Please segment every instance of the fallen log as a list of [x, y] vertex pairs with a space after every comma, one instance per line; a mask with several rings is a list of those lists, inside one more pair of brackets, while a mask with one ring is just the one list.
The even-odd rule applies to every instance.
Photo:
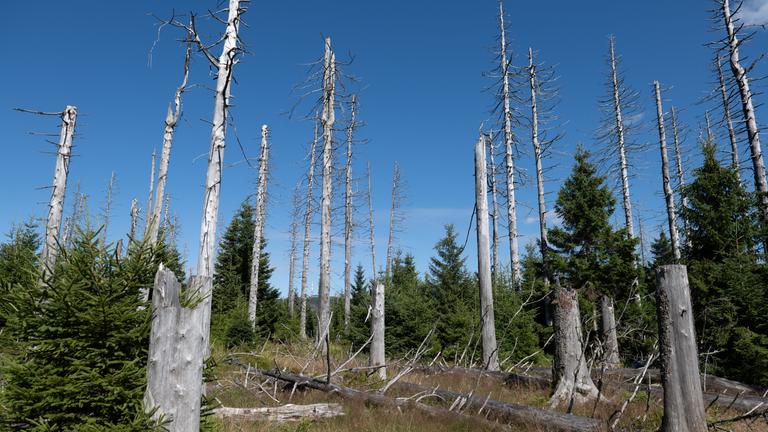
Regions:
[[318, 403], [320, 404], [300, 405], [289, 404], [280, 406], [268, 407], [246, 408], [220, 407], [214, 410], [214, 415], [219, 418], [234, 417], [244, 418], [255, 421], [286, 422], [304, 420], [314, 420], [344, 415], [344, 412], [340, 404], [332, 403]]

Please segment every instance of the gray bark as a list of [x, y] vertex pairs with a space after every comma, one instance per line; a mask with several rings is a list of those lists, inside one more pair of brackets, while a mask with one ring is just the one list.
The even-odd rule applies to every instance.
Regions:
[[498, 246], [499, 242], [499, 209], [497, 197], [498, 192], [497, 189], [496, 176], [495, 153], [496, 150], [492, 133], [490, 133], [488, 141], [489, 163], [489, 182], [492, 205], [491, 222], [492, 220], [492, 244], [491, 249], [492, 253], [491, 258], [491, 264], [492, 274], [494, 277], [498, 274], [499, 268], [499, 250]]
[[707, 426], [699, 372], [698, 356], [687, 272], [685, 265], [668, 265], [660, 267], [656, 270], [657, 289], [657, 304], [662, 382], [664, 390], [664, 413], [662, 424], [662, 431], [691, 432], [703, 432], [707, 430]]
[[249, 290], [249, 300], [248, 315], [251, 325], [255, 328], [256, 322], [256, 313], [258, 297], [259, 269], [260, 269], [261, 247], [265, 221], [267, 194], [267, 182], [269, 154], [268, 133], [268, 129], [267, 125], [262, 125], [261, 132], [261, 149], [259, 161], [259, 169], [256, 201], [254, 231], [254, 241], [252, 251], [252, 255], [251, 276]]
[[507, 50], [504, 19], [503, 2], [499, 2], [500, 41], [501, 47], [500, 55], [501, 61], [503, 113], [505, 152], [506, 178], [507, 210], [512, 277], [513, 283], [518, 284], [521, 280], [516, 213], [515, 186], [514, 178], [515, 174], [513, 151], [514, 136], [512, 126], [512, 115], [509, 76], [509, 66], [512, 60], [507, 58], [506, 48]]
[[729, 5], [729, 0], [722, 0], [722, 9], [727, 36], [727, 42], [729, 50], [731, 70], [738, 86], [742, 104], [742, 110], [750, 147], [753, 168], [755, 187], [758, 196], [763, 223], [768, 223], [768, 186], [761, 147], [759, 131], [752, 99], [752, 95], [746, 69], [740, 63], [739, 47], [740, 43], [735, 30], [732, 16]]
[[318, 142], [318, 128], [319, 118], [316, 119], [313, 140], [311, 144], [307, 186], [306, 205], [304, 219], [304, 232], [302, 262], [301, 287], [300, 302], [300, 336], [302, 340], [307, 338], [306, 330], [307, 308], [307, 285], [310, 247], [310, 241], [312, 214], [314, 179], [314, 172], [316, 160], [316, 149]]
[[635, 237], [634, 231], [629, 180], [628, 167], [625, 144], [625, 131], [622, 116], [622, 104], [620, 94], [620, 90], [615, 52], [614, 41], [613, 37], [609, 38], [610, 46], [610, 62], [614, 110], [615, 114], [616, 142], [619, 158], [619, 169], [621, 178], [623, 205], [625, 220], [625, 225], [631, 238]]
[[395, 161], [393, 167], [393, 173], [391, 197], [391, 201], [388, 239], [386, 252], [385, 273], [385, 284], [389, 285], [391, 276], [391, 269], [393, 248], [394, 234], [397, 216], [400, 192], [400, 173], [398, 161]]
[[373, 337], [371, 341], [370, 352], [370, 366], [382, 366], [377, 369], [377, 375], [382, 379], [387, 379], [386, 367], [382, 367], [386, 364], [385, 353], [385, 284], [380, 283], [376, 283], [374, 288], [371, 315], [371, 329]]
[[333, 127], [335, 120], [335, 92], [336, 70], [335, 55], [331, 48], [331, 39], [326, 37], [325, 46], [323, 88], [323, 107], [321, 121], [323, 128], [323, 160], [322, 183], [321, 212], [321, 225], [320, 272], [318, 288], [319, 303], [318, 308], [318, 323], [317, 342], [325, 340], [325, 333], [329, 331], [330, 313], [330, 281], [331, 271], [330, 266], [331, 244], [331, 213], [333, 160], [332, 156], [333, 146]]
[[488, 212], [487, 194], [486, 147], [485, 138], [482, 134], [475, 147], [474, 155], [475, 169], [476, 224], [479, 290], [481, 331], [483, 362], [485, 369], [492, 371], [499, 371], [499, 363], [496, 336], [490, 256]]
[[653, 81], [654, 88], [657, 117], [660, 148], [662, 165], [662, 180], [668, 219], [668, 225], [673, 253], [675, 260], [680, 260], [681, 256], [676, 217], [676, 210], [673, 193], [670, 181], [669, 166], [667, 151], [665, 127], [661, 96], [660, 86], [658, 81]]
[[601, 338], [603, 345], [604, 354], [603, 359], [605, 366], [609, 368], [614, 368], [619, 366], [620, 362], [617, 335], [617, 328], [615, 318], [614, 301], [612, 297], [607, 295], [601, 295]]
[[376, 264], [375, 241], [375, 230], [373, 213], [372, 196], [371, 164], [368, 162], [367, 172], [368, 184], [368, 196], [369, 218], [369, 239], [370, 243], [372, 270], [371, 277], [372, 281], [376, 279]]
[[109, 223], [110, 214], [112, 205], [113, 195], [113, 190], [116, 178], [114, 170], [110, 177], [108, 185], [105, 203], [103, 225], [101, 235], [101, 241], [102, 245], [106, 245], [107, 241], [107, 234]]
[[73, 106], [67, 106], [61, 114], [62, 121], [60, 129], [60, 137], [58, 145], [52, 190], [46, 223], [45, 239], [42, 251], [42, 280], [53, 272], [59, 249], [59, 232], [61, 227], [68, 172], [77, 115], [77, 108]]
[[532, 49], [529, 47], [529, 78], [531, 94], [531, 137], [534, 153], [536, 172], [538, 211], [540, 232], [540, 252], [542, 256], [542, 266], [545, 290], [549, 287], [550, 279], [548, 253], [548, 240], [546, 220], [546, 205], [544, 185], [543, 165], [542, 161], [543, 157], [543, 153], [541, 144], [539, 140], [538, 119], [538, 108], [537, 104], [538, 86], [536, 75], [536, 66], [534, 63]]
[[296, 296], [294, 283], [297, 248], [298, 227], [300, 214], [300, 203], [299, 205], [300, 184], [297, 184], [293, 198], [293, 205], [292, 218], [290, 230], [291, 243], [290, 243], [289, 266], [288, 306], [289, 314], [292, 318], [295, 314], [295, 298]]
[[320, 404], [300, 405], [289, 404], [273, 407], [243, 408], [221, 407], [214, 409], [214, 415], [219, 418], [236, 417], [250, 421], [273, 422], [281, 423], [286, 422], [315, 420], [345, 415], [342, 405], [335, 403], [318, 403]]
[[152, 212], [152, 208], [154, 192], [154, 185], [156, 170], [156, 150], [154, 147], [151, 156], [151, 169], [150, 176], [149, 189], [145, 214], [145, 237], [147, 233], [148, 233], [151, 219]]
[[[203, 356], [208, 330], [204, 327], [205, 313], [205, 306], [201, 301], [192, 307], [185, 306], [180, 298], [182, 288], [173, 273], [161, 264], [155, 277], [154, 292], [152, 298], [152, 319], [147, 371], [147, 386], [144, 398], [144, 404], [147, 411], [157, 408], [152, 418], [164, 416], [172, 422], [166, 426], [169, 432], [194, 432], [199, 431], [203, 373]], [[211, 285], [197, 277], [191, 277], [189, 286]]]
[[554, 317], [555, 349], [553, 367], [553, 381], [555, 388], [550, 401], [550, 406], [556, 406], [562, 403], [569, 403], [572, 399], [578, 403], [597, 397], [598, 391], [593, 382], [586, 362], [577, 293], [574, 289], [564, 288], [555, 283], [555, 306]]
[[344, 237], [345, 252], [344, 259], [344, 330], [345, 334], [349, 334], [350, 316], [350, 290], [351, 268], [352, 242], [353, 220], [352, 214], [353, 210], [352, 205], [352, 151], [353, 137], [356, 119], [356, 108], [357, 102], [356, 95], [352, 95], [351, 104], [351, 115], [350, 122], [347, 128], [347, 156], [345, 174], [345, 214]]
[[[672, 105], [670, 114], [673, 133], [676, 168], [676, 172], [678, 179], [678, 186], [679, 190], [678, 192], [681, 198], [680, 201], [683, 208], [687, 207], [687, 199], [684, 194], [685, 184], [685, 180], [682, 161], [682, 155], [680, 143], [676, 112], [676, 108]], [[690, 245], [689, 232], [689, 226], [686, 218], [682, 216], [682, 223], [686, 244]]]
[[722, 69], [721, 59], [718, 53], [715, 58], [715, 65], [719, 82], [719, 89], [722, 101], [724, 121], [728, 131], [730, 146], [731, 144], [731, 155], [732, 167], [735, 171], [740, 183], [741, 182], [740, 173], [740, 165], [738, 145], [730, 109], [729, 97], [726, 86], [725, 78]]
[[130, 223], [128, 236], [129, 240], [129, 243], [135, 240], [136, 231], [138, 224], [138, 219], [139, 211], [137, 199], [133, 198], [131, 202], [130, 213]]
[[163, 200], [166, 196], [165, 191], [173, 137], [177, 123], [181, 115], [181, 95], [185, 90], [188, 78], [188, 71], [192, 45], [188, 44], [185, 56], [184, 69], [184, 73], [182, 82], [175, 92], [174, 101], [174, 108], [169, 104], [164, 124], [163, 142], [157, 176], [157, 186], [154, 198], [154, 205], [150, 216], [149, 208], [147, 213], [148, 221], [148, 232], [150, 244], [154, 245], [157, 241], [159, 230], [161, 212], [163, 208]]

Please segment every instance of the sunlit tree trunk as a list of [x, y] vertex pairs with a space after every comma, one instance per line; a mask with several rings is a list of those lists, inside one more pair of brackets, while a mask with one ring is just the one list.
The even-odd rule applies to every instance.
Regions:
[[259, 172], [257, 184], [257, 188], [254, 230], [254, 241], [252, 251], [252, 257], [251, 274], [249, 290], [249, 299], [248, 316], [251, 324], [254, 328], [256, 324], [256, 313], [258, 298], [259, 273], [261, 256], [261, 248], [265, 221], [267, 194], [267, 181], [269, 156], [268, 129], [267, 125], [263, 125], [261, 129], [261, 148], [259, 162]]

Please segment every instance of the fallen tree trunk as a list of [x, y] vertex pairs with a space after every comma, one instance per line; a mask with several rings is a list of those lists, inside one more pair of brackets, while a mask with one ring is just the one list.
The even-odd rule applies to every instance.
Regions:
[[301, 405], [287, 404], [283, 406], [251, 408], [243, 408], [221, 407], [214, 410], [214, 415], [219, 418], [234, 417], [244, 418], [253, 421], [287, 422], [305, 420], [314, 420], [325, 418], [340, 416], [345, 414], [340, 404], [334, 403], [317, 403], [319, 404]]

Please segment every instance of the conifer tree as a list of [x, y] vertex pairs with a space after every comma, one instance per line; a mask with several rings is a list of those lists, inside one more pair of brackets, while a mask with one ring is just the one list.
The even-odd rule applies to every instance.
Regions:
[[[8, 241], [0, 245], [0, 298], [5, 299], [15, 287], [29, 287], [38, 279], [36, 275], [38, 258], [37, 253], [41, 245], [42, 241], [37, 231], [37, 227], [32, 221], [13, 227], [8, 235]], [[0, 306], [0, 335], [6, 320], [6, 314], [12, 312], [5, 307]]]
[[409, 351], [417, 349], [434, 325], [432, 302], [419, 279], [414, 256], [409, 253], [404, 255], [398, 250], [393, 257], [391, 267], [391, 279], [386, 306], [387, 327], [386, 344], [388, 352], [391, 356], [404, 355]]
[[358, 264], [355, 270], [353, 281], [351, 285], [350, 306], [350, 321], [349, 334], [346, 336], [353, 346], [360, 346], [366, 342], [370, 335], [370, 325], [366, 321], [371, 300], [370, 293], [370, 284], [366, 279], [364, 269], [362, 265]]

